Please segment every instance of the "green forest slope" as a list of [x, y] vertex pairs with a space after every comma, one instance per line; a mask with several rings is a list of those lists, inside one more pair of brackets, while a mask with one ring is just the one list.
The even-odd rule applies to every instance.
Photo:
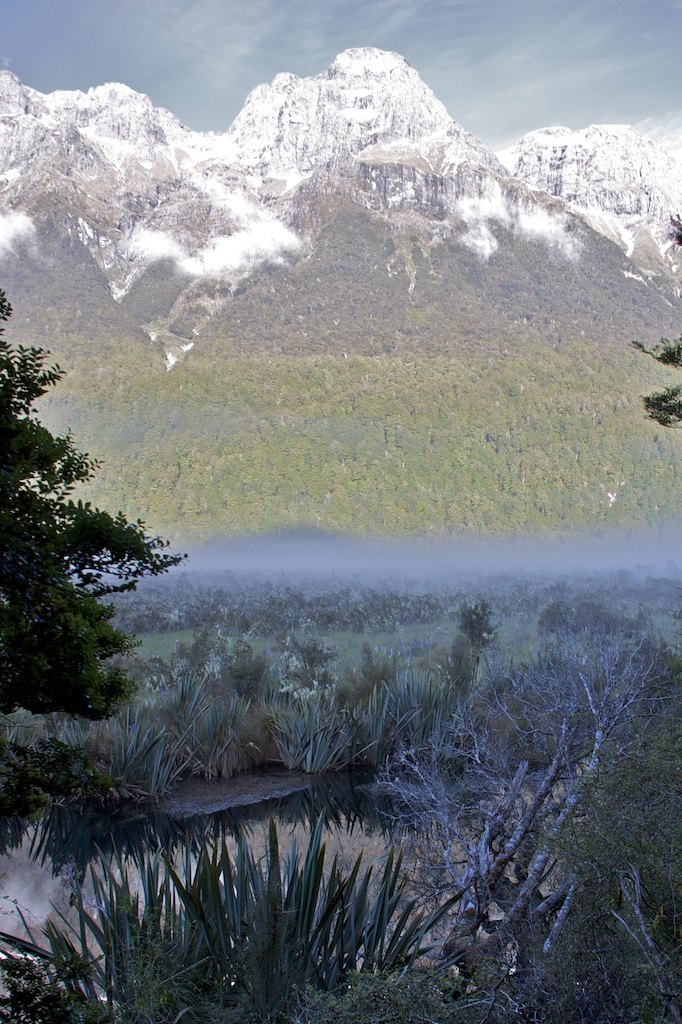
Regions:
[[638, 396], [663, 374], [625, 344], [617, 362], [594, 343], [570, 344], [554, 350], [531, 340], [499, 356], [305, 356], [275, 355], [232, 356], [220, 362], [187, 359], [171, 371], [136, 372], [122, 364], [98, 376], [86, 368], [72, 370], [44, 412], [46, 421], [62, 430], [72, 428], [79, 442], [104, 460], [90, 495], [100, 503], [146, 519], [150, 525], [171, 535], [198, 539], [306, 525], [352, 533], [391, 535], [550, 532], [651, 522], [682, 512], [682, 490], [676, 466], [680, 437], [645, 421]]
[[[589, 530], [659, 521], [682, 513], [676, 465], [680, 438], [646, 421], [639, 398], [672, 375], [631, 349], [631, 338], [652, 341], [678, 333], [682, 307], [671, 281], [641, 277], [619, 248], [575, 218], [570, 224], [570, 253], [495, 225], [498, 249], [483, 261], [458, 236], [428, 241], [422, 226], [398, 225], [333, 197], [321, 197], [309, 215], [319, 223], [314, 241], [286, 264], [266, 265], [231, 289], [217, 281], [182, 279], [168, 262], [154, 265], [118, 304], [76, 242], [58, 238], [56, 222], [45, 221], [41, 242], [8, 265], [5, 286], [15, 307], [12, 340], [48, 346], [67, 373], [42, 413], [51, 430], [73, 430], [77, 443], [104, 462], [88, 495], [109, 508], [145, 518], [150, 528], [187, 541], [302, 526], [365, 535], [432, 536]], [[168, 372], [165, 352], [176, 351], [178, 362]]]

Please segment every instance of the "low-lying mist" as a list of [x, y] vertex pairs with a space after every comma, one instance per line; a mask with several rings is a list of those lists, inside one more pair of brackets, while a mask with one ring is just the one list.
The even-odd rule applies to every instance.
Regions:
[[524, 536], [498, 541], [487, 539], [445, 542], [425, 540], [409, 542], [355, 538], [311, 530], [290, 531], [278, 534], [250, 536], [189, 547], [187, 560], [176, 572], [235, 572], [240, 574], [326, 576], [330, 575], [359, 577], [369, 582], [389, 578], [441, 580], [461, 576], [527, 573], [545, 575], [577, 574], [626, 570], [646, 575], [679, 576], [682, 572], [682, 522], [653, 524], [648, 530], [615, 531], [579, 536], [574, 534], [556, 538]]

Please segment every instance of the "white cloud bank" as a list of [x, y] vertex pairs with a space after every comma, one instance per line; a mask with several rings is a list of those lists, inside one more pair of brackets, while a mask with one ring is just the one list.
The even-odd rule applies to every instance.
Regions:
[[0, 211], [0, 259], [14, 251], [15, 242], [35, 235], [35, 227], [29, 216], [23, 212], [7, 211]]
[[294, 233], [273, 216], [242, 195], [227, 193], [218, 182], [205, 182], [200, 183], [204, 192], [210, 196], [211, 200], [229, 213], [236, 228], [231, 234], [217, 235], [209, 239], [203, 248], [190, 252], [169, 232], [137, 225], [129, 237], [126, 248], [131, 257], [151, 262], [167, 259], [174, 261], [179, 271], [191, 277], [222, 276], [236, 278], [266, 260], [281, 261], [285, 252], [292, 251], [300, 247], [300, 241]]
[[579, 255], [579, 244], [576, 238], [568, 232], [565, 214], [552, 213], [539, 207], [532, 210], [514, 206], [505, 198], [498, 184], [494, 182], [486, 196], [462, 200], [458, 206], [458, 211], [467, 225], [467, 229], [461, 240], [483, 260], [487, 260], [500, 246], [490, 224], [496, 223], [518, 235], [525, 235], [541, 241], [567, 259], [577, 259]]

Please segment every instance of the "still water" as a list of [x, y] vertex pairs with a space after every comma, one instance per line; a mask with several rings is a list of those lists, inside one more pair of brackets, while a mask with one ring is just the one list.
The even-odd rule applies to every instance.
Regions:
[[[85, 880], [89, 866], [103, 857], [108, 860], [116, 853], [138, 861], [148, 852], [164, 851], [172, 858], [175, 851], [198, 846], [204, 837], [225, 842], [234, 850], [238, 836], [243, 832], [257, 855], [264, 850], [270, 818], [276, 819], [282, 852], [286, 853], [294, 841], [299, 850], [306, 848], [308, 835], [321, 816], [324, 822], [326, 847], [330, 855], [338, 853], [342, 862], [352, 862], [362, 849], [366, 865], [385, 854], [391, 842], [388, 809], [371, 789], [371, 775], [364, 773], [340, 773], [320, 778], [275, 772], [224, 785], [189, 783], [158, 805], [128, 805], [106, 813], [79, 809], [69, 804], [54, 804], [37, 823], [18, 819], [0, 819], [0, 931], [25, 936], [24, 919], [39, 938], [40, 927], [55, 908], [68, 917], [74, 879]], [[261, 793], [280, 794], [257, 800]]]

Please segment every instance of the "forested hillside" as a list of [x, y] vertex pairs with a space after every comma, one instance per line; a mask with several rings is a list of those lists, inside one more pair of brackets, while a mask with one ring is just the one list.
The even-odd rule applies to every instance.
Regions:
[[617, 357], [590, 341], [551, 348], [528, 339], [495, 357], [479, 353], [447, 357], [408, 355], [292, 356], [280, 353], [186, 360], [167, 374], [161, 369], [145, 373], [122, 363], [93, 375], [85, 364], [71, 372], [45, 411], [46, 421], [60, 429], [72, 427], [79, 441], [104, 461], [91, 493], [100, 502], [142, 515], [158, 529], [196, 539], [305, 525], [362, 534], [452, 534], [569, 530], [642, 523], [678, 514], [682, 497], [675, 484], [678, 437], [645, 421], [638, 397], [664, 375], [625, 343]]

